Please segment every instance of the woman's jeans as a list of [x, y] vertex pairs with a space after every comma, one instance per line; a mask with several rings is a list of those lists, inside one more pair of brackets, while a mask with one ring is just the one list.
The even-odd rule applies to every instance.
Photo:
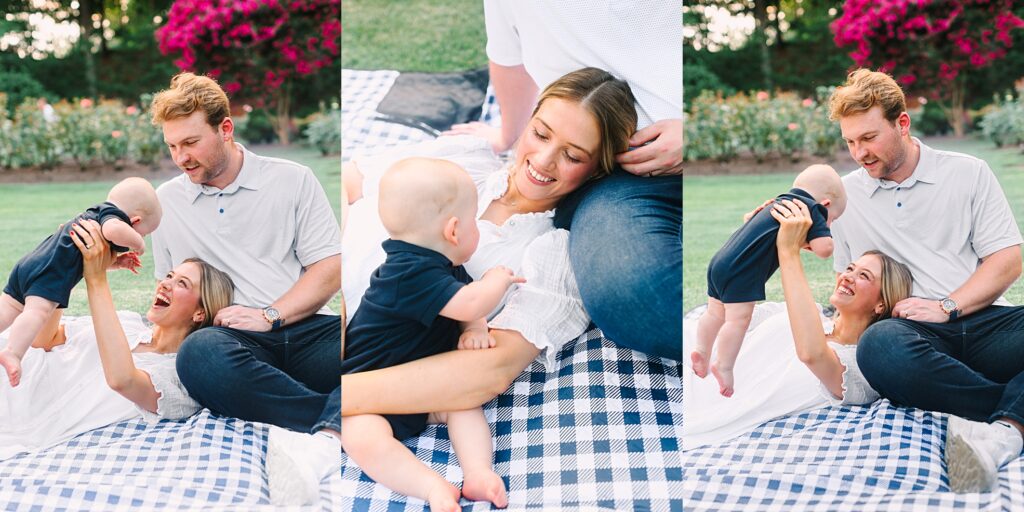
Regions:
[[570, 258], [585, 308], [596, 325], [616, 344], [652, 355], [682, 360], [682, 176], [638, 177], [618, 169], [610, 176], [588, 184], [563, 200], [556, 209], [555, 226], [570, 230], [569, 247]]
[[923, 323], [900, 319], [883, 320], [869, 327], [861, 337], [857, 350], [858, 365], [870, 384], [879, 394], [895, 403], [933, 411], [949, 413], [977, 421], [991, 421], [1005, 417], [1024, 423], [1024, 307], [989, 306], [985, 309], [950, 323]]
[[272, 424], [302, 432], [314, 432], [325, 428], [340, 431], [340, 359], [341, 323], [339, 315], [316, 315], [272, 332], [252, 332], [220, 327], [207, 327], [190, 334], [184, 341], [178, 352], [176, 367], [180, 379], [193, 399], [216, 414]]

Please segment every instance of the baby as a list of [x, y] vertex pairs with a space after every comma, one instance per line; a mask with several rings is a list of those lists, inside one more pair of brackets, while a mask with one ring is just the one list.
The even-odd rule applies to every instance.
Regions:
[[122, 253], [115, 261], [111, 268], [126, 268], [134, 272], [141, 265], [139, 258], [145, 251], [144, 237], [156, 229], [161, 219], [161, 208], [154, 189], [149, 182], [141, 178], [128, 178], [113, 186], [105, 202], [91, 207], [62, 226], [16, 263], [0, 298], [0, 332], [11, 327], [8, 344], [0, 353], [0, 363], [5, 369], [11, 386], [18, 386], [21, 376], [21, 359], [47, 321], [57, 308], [66, 308], [72, 288], [83, 278], [83, 260], [79, 250], [72, 241], [72, 226], [82, 220], [91, 219], [100, 223], [103, 235], [115, 252]]
[[[411, 158], [396, 162], [385, 174], [380, 182], [379, 215], [391, 238], [382, 244], [387, 255], [384, 263], [374, 272], [368, 289], [347, 331], [343, 372], [352, 373], [396, 365], [456, 348], [461, 349], [485, 349], [495, 346], [484, 319], [498, 304], [509, 287], [524, 280], [505, 267], [494, 267], [474, 283], [462, 266], [476, 250], [480, 235], [476, 224], [477, 194], [473, 181], [461, 167], [445, 160]], [[350, 416], [342, 418], [342, 447], [371, 478], [397, 492], [427, 500], [432, 511], [459, 511], [460, 491], [419, 461], [399, 440], [416, 435], [430, 422], [447, 422], [454, 451], [462, 465], [464, 478], [461, 495], [471, 500], [486, 500], [503, 509], [508, 503], [503, 481], [492, 469], [493, 452], [489, 427], [480, 408], [436, 414]]]
[[[779, 223], [770, 216], [771, 208], [763, 208], [734, 233], [710, 261], [707, 274], [708, 290], [708, 308], [698, 321], [697, 347], [691, 354], [692, 369], [698, 377], [704, 378], [708, 370], [708, 361], [717, 338], [716, 360], [711, 363], [711, 371], [718, 381], [721, 395], [728, 397], [734, 392], [733, 367], [752, 316], [755, 302], [765, 298], [764, 284], [779, 266], [776, 244]], [[797, 176], [790, 191], [778, 196], [775, 201], [787, 199], [807, 204], [813, 222], [807, 235], [808, 244], [805, 248], [822, 258], [831, 257], [833, 249], [830, 224], [844, 212], [847, 197], [841, 179], [834, 169], [826, 165], [811, 165]]]

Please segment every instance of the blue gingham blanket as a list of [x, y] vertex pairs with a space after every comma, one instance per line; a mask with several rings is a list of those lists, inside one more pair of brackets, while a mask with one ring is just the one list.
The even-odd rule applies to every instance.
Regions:
[[998, 489], [991, 493], [955, 494], [949, 488], [943, 460], [947, 415], [892, 405], [888, 400], [880, 400], [869, 406], [846, 406], [826, 407], [770, 421], [744, 435], [719, 445], [686, 451], [680, 455], [683, 468], [682, 497], [687, 511], [751, 510], [764, 511], [818, 510], [828, 512], [882, 510], [947, 510], [956, 509], [993, 511], [1024, 510], [1024, 459], [1018, 459], [1001, 470]]
[[[0, 463], [0, 507], [6, 511], [77, 510], [146, 510], [167, 507], [173, 510], [221, 510], [270, 511], [279, 509], [270, 505], [264, 465], [266, 452], [267, 425], [216, 416], [204, 411], [182, 422], [163, 421], [150, 426], [140, 419], [118, 423], [80, 435], [66, 442], [39, 452], [20, 455]], [[332, 475], [321, 483], [319, 504], [307, 507], [295, 507], [295, 510], [339, 510], [341, 475]]]
[[[483, 407], [495, 437], [495, 471], [506, 480], [510, 509], [563, 510], [584, 509], [682, 511], [678, 491], [682, 474], [678, 450], [682, 421], [680, 364], [618, 347], [593, 328], [578, 339], [567, 344], [557, 356], [554, 372], [549, 373], [536, 361], [503, 394]], [[343, 158], [433, 138], [424, 131], [376, 119], [374, 109], [395, 79], [396, 72], [343, 70]], [[350, 458], [344, 457], [337, 498], [342, 510], [395, 512], [425, 510], [426, 502], [395, 494], [369, 479]], [[458, 487], [463, 475], [450, 445], [446, 425], [435, 425], [405, 444], [424, 462]], [[488, 123], [498, 118], [497, 107], [490, 90], [480, 119]], [[490, 510], [490, 503], [462, 501], [465, 510]]]

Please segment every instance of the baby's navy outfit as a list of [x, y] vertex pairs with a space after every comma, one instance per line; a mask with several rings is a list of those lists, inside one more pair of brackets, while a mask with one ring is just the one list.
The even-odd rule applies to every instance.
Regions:
[[[708, 296], [719, 300], [724, 303], [739, 303], [765, 300], [765, 283], [779, 267], [776, 239], [780, 225], [771, 215], [771, 205], [764, 208], [734, 233], [710, 261], [707, 273]], [[827, 223], [828, 210], [822, 205], [817, 204], [810, 194], [800, 188], [792, 188], [789, 192], [776, 196], [775, 203], [787, 199], [803, 202], [808, 208], [813, 222], [806, 237], [808, 241], [821, 237], [830, 237], [831, 233]]]
[[[105, 202], [89, 208], [71, 220], [64, 223], [60, 230], [52, 234], [17, 262], [11, 272], [3, 292], [24, 304], [27, 296], [36, 296], [57, 303], [59, 308], [67, 308], [71, 291], [83, 276], [83, 261], [81, 252], [74, 244], [71, 233], [73, 224], [86, 220], [94, 220], [101, 225], [113, 218], [119, 219], [130, 225], [131, 221], [127, 214], [110, 202]], [[117, 252], [126, 252], [131, 249], [107, 242]]]
[[[461, 333], [459, 322], [439, 315], [441, 311], [460, 289], [473, 280], [462, 266], [454, 266], [447, 257], [435, 251], [401, 241], [388, 239], [381, 244], [386, 253], [386, 261], [372, 274], [369, 286], [347, 330], [341, 373], [347, 374], [384, 368], [397, 365], [455, 349]], [[395, 438], [401, 440], [419, 434], [426, 426], [427, 414], [384, 415], [390, 424]]]

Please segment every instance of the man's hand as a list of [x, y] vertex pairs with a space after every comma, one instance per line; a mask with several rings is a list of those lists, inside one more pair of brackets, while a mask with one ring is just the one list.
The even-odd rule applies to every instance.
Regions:
[[233, 305], [221, 309], [216, 315], [213, 324], [216, 326], [228, 327], [234, 329], [257, 332], [266, 332], [271, 330], [272, 325], [265, 318], [261, 309], [253, 308], [237, 305]]
[[625, 171], [640, 176], [680, 175], [683, 171], [682, 149], [683, 145], [683, 124], [681, 119], [667, 119], [659, 121], [636, 132], [629, 140], [629, 145], [635, 149], [618, 154], [615, 158]]
[[125, 269], [129, 270], [135, 274], [139, 274], [138, 270], [136, 270], [142, 266], [141, 260], [138, 253], [133, 252], [127, 252], [116, 257], [109, 267], [110, 270]]
[[894, 306], [891, 317], [896, 318], [901, 318], [920, 322], [945, 323], [949, 321], [949, 315], [943, 311], [938, 300], [911, 297], [900, 301]]
[[487, 329], [466, 329], [460, 337], [457, 348], [460, 350], [467, 350], [492, 348], [496, 346], [496, 342]]
[[454, 125], [448, 130], [442, 132], [441, 136], [456, 135], [467, 135], [482, 138], [489, 141], [493, 151], [497, 156], [509, 149], [514, 141], [505, 141], [501, 128], [480, 122], [469, 122], [471, 123], [458, 124]]

